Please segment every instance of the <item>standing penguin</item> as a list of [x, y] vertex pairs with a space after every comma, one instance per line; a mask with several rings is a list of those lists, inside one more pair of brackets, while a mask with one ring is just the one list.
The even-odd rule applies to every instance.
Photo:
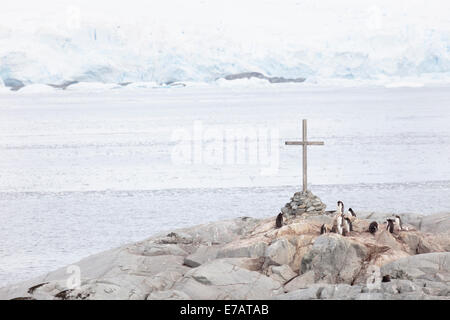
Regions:
[[350, 227], [348, 223], [347, 218], [343, 217], [342, 220], [342, 233], [345, 237], [346, 236], [348, 235], [350, 231]]
[[393, 233], [394, 232], [394, 228], [395, 220], [393, 219], [387, 219], [387, 225], [386, 230], [389, 230], [390, 233]]
[[283, 224], [283, 213], [281, 212], [277, 215], [276, 222], [276, 228], [281, 228]]
[[343, 219], [342, 214], [340, 214], [337, 216], [336, 223], [337, 233], [341, 235], [343, 234]]
[[338, 201], [337, 203], [338, 211], [337, 209], [338, 213], [342, 215], [344, 212], [344, 205], [342, 201]]
[[399, 226], [399, 230], [403, 230], [403, 227], [402, 222], [400, 216], [396, 215], [395, 218], [395, 223]]
[[351, 218], [345, 217], [344, 220], [344, 225], [345, 223], [348, 227], [348, 231], [353, 231], [353, 228], [352, 223], [350, 219]]
[[326, 231], [328, 231], [326, 226], [324, 223], [321, 227], [320, 234], [324, 234], [328, 232]]
[[374, 221], [370, 223], [369, 227], [369, 231], [371, 234], [375, 234], [378, 229], [378, 223]]
[[343, 234], [343, 218], [344, 206], [343, 202], [339, 200], [337, 203], [337, 213], [335, 217], [335, 225], [337, 233], [341, 235]]
[[354, 217], [356, 217], [356, 215], [351, 207], [350, 209], [349, 207], [348, 212]]

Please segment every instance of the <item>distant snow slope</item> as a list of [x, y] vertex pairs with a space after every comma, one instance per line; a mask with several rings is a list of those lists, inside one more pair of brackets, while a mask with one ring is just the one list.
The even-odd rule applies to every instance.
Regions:
[[420, 0], [401, 1], [379, 0], [367, 1], [347, 0], [339, 1], [287, 0], [282, 2], [271, 0], [224, 1], [220, 0], [190, 0], [149, 1], [131, 0], [123, 2], [77, 0], [49, 1], [18, 1], [2, 3], [0, 14], [0, 77], [5, 83], [7, 79], [18, 79], [25, 83], [60, 83], [67, 80], [114, 83], [127, 82], [154, 82], [161, 83], [176, 81], [211, 82], [220, 77], [235, 73], [251, 71], [290, 78], [306, 77], [311, 82], [319, 82], [325, 79], [342, 79], [389, 82], [399, 78], [415, 79], [419, 77], [439, 81], [449, 81], [450, 71], [450, 1], [426, 1]]

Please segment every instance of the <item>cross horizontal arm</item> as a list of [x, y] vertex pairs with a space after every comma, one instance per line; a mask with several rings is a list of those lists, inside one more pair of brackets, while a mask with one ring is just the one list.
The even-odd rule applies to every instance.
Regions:
[[286, 140], [285, 145], [317, 145], [324, 145], [324, 142], [314, 141], [309, 141], [305, 142], [301, 141], [287, 141]]

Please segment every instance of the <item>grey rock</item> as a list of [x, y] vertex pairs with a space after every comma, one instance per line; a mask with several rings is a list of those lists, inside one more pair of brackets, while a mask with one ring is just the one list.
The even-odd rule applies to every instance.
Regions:
[[315, 272], [312, 270], [309, 271], [293, 279], [284, 286], [285, 291], [288, 292], [294, 291], [300, 289], [304, 289], [310, 286], [315, 283]]
[[362, 288], [359, 286], [352, 286], [345, 284], [313, 284], [307, 288], [295, 290], [285, 294], [279, 295], [274, 299], [281, 300], [316, 300], [321, 299], [344, 300], [353, 300], [358, 299], [361, 295]]
[[[182, 238], [189, 239], [191, 243], [218, 244], [225, 244], [237, 239], [241, 236], [245, 235], [253, 229], [260, 220], [248, 217], [242, 217], [230, 220], [219, 221], [193, 227], [176, 230], [173, 233], [177, 235], [182, 235]], [[167, 235], [161, 235], [163, 238]]]
[[266, 76], [261, 73], [257, 72], [243, 72], [245, 73], [234, 74], [225, 76], [224, 79], [228, 80], [245, 79], [255, 78], [267, 80], [271, 83], [277, 83], [296, 82], [303, 82], [307, 79], [303, 78], [295, 78], [291, 79], [280, 77], [270, 77]]
[[297, 272], [296, 274], [288, 265], [274, 266], [274, 265], [269, 267], [269, 273], [277, 277], [277, 278], [279, 282], [284, 283], [291, 280], [292, 279], [297, 276]]
[[398, 279], [413, 280], [418, 279], [442, 282], [450, 282], [450, 252], [436, 252], [434, 253], [430, 253], [411, 256], [397, 260], [382, 266], [381, 271], [382, 275], [390, 275], [391, 279]]
[[11, 78], [6, 78], [8, 79], [4, 79], [3, 82], [5, 86], [6, 87], [10, 87], [12, 91], [17, 91], [24, 87], [25, 85], [23, 82], [17, 79]]
[[188, 253], [177, 245], [173, 244], [163, 244], [155, 243], [151, 241], [144, 241], [146, 242], [141, 242], [131, 245], [128, 249], [130, 253], [146, 256], [170, 255], [182, 256], [186, 256]]
[[406, 280], [396, 279], [389, 282], [381, 283], [381, 287], [383, 292], [386, 292], [390, 294], [395, 294], [409, 292], [414, 292], [418, 290], [418, 288], [412, 281]]
[[152, 292], [147, 298], [147, 300], [191, 300], [192, 298], [190, 297], [185, 293], [181, 291], [175, 290], [168, 290], [166, 291], [160, 291]]
[[286, 239], [279, 239], [272, 243], [265, 251], [265, 256], [268, 260], [270, 264], [285, 265], [289, 265], [293, 260], [294, 256], [296, 252], [296, 248]]
[[303, 257], [301, 265], [301, 274], [306, 273], [308, 271], [313, 270], [315, 274], [315, 279], [325, 282], [332, 283], [345, 283], [349, 284], [353, 283], [360, 272], [362, 268], [362, 263], [365, 259], [367, 255], [367, 248], [359, 243], [355, 242], [336, 234], [330, 234], [317, 237], [310, 251]]
[[173, 289], [184, 292], [193, 299], [268, 299], [281, 292], [281, 285], [276, 281], [255, 271], [250, 271], [219, 259], [209, 262], [187, 272], [181, 281], [175, 283]]
[[223, 246], [212, 246], [200, 245], [197, 250], [193, 253], [184, 258], [184, 264], [190, 267], [197, 267], [202, 264], [209, 261], [216, 259], [217, 256], [219, 251], [222, 247]]
[[437, 214], [425, 216], [421, 219], [420, 224], [416, 227], [423, 232], [438, 233], [449, 233], [450, 227], [450, 213], [439, 213], [441, 214]]
[[258, 258], [263, 256], [266, 250], [267, 244], [264, 242], [252, 242], [248, 243], [240, 243], [233, 245], [226, 246], [220, 249], [217, 254], [217, 258], [232, 258], [239, 257]]

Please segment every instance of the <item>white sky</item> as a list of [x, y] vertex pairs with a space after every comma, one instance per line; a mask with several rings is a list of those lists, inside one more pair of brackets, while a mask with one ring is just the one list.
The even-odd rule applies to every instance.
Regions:
[[65, 22], [74, 12], [79, 11], [82, 22], [94, 22], [134, 23], [138, 21], [158, 21], [179, 27], [186, 27], [190, 25], [207, 26], [233, 25], [248, 28], [268, 25], [274, 28], [308, 28], [312, 33], [340, 30], [344, 32], [357, 32], [354, 27], [356, 21], [363, 23], [372, 22], [376, 28], [391, 28], [399, 25], [416, 23], [426, 28], [447, 28], [450, 24], [450, 1], [444, 0], [339, 0], [287, 0], [283, 1], [273, 0], [130, 0], [123, 1], [99, 0], [15, 0], [13, 1], [2, 1], [0, 15], [0, 25], [23, 29], [58, 25]]

